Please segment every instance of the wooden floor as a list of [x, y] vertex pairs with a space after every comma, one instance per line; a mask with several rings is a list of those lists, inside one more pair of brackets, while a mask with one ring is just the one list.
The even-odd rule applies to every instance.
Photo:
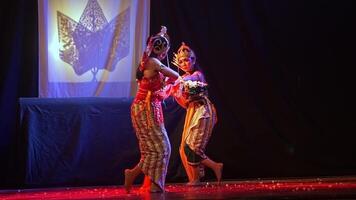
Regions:
[[218, 185], [214, 182], [204, 182], [198, 186], [187, 186], [181, 183], [175, 184], [169, 182], [166, 186], [166, 192], [162, 193], [143, 193], [139, 192], [139, 186], [135, 185], [131, 193], [127, 194], [122, 186], [108, 186], [86, 187], [29, 189], [9, 190], [0, 190], [0, 200], [6, 200], [23, 199], [29, 200], [46, 199], [76, 199], [80, 200], [87, 199], [103, 199], [107, 200], [116, 199], [143, 199], [147, 200], [184, 199], [253, 199], [253, 200], [278, 199], [356, 199], [356, 176], [354, 177], [332, 177], [300, 179], [296, 178], [284, 179], [273, 179], [241, 180], [225, 181]]

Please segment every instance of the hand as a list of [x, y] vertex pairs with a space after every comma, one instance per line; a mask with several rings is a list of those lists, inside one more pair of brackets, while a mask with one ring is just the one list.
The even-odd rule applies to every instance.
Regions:
[[176, 80], [174, 84], [179, 84], [184, 83], [184, 80], [180, 75]]
[[182, 81], [183, 81], [183, 80], [182, 76], [178, 76], [177, 80]]
[[172, 86], [172, 90], [174, 95], [178, 97], [180, 97], [182, 95], [182, 91], [184, 83], [184, 81], [180, 75], [176, 80]]
[[166, 77], [165, 80], [166, 84], [171, 84], [175, 83], [175, 79], [170, 77]]

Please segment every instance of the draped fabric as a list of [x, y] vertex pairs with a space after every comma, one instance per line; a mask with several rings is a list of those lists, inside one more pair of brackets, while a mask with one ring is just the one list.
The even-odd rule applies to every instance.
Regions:
[[138, 151], [136, 147], [137, 143], [130, 123], [130, 105], [133, 98], [114, 98], [92, 97], [85, 97], [81, 98], [20, 98], [20, 121], [22, 137], [26, 138], [26, 142], [22, 141], [18, 148], [24, 149], [24, 159], [23, 160], [25, 168], [24, 175], [24, 184], [31, 187], [46, 186], [63, 186], [67, 184], [120, 184], [123, 179], [123, 172], [125, 164], [130, 166], [132, 158], [137, 157]]
[[110, 0], [106, 1], [94, 0], [39, 0], [39, 94], [40, 97], [89, 97], [93, 96], [104, 97], [131, 97], [135, 87], [134, 71], [139, 61], [148, 34], [149, 24], [149, 7], [150, 1], [128, 0]]
[[213, 128], [217, 121], [216, 111], [214, 106], [206, 96], [204, 99], [199, 102], [193, 102], [188, 105], [185, 121], [181, 144], [180, 148], [184, 148], [188, 163], [192, 165], [198, 165], [202, 159], [206, 159], [207, 157], [205, 153], [206, 147], [212, 134]]
[[[133, 98], [126, 98], [82, 97], [84, 98], [20, 98], [20, 116], [21, 134], [25, 139], [16, 147], [22, 150], [23, 157], [20, 165], [24, 167], [24, 184], [29, 187], [61, 186], [70, 185], [74, 186], [87, 185], [122, 185], [124, 180], [124, 169], [133, 166], [140, 158], [138, 143], [131, 123], [130, 110]], [[165, 121], [168, 128], [156, 124], [149, 133], [154, 140], [164, 141], [163, 145], [151, 146], [152, 150], [145, 152], [150, 162], [142, 162], [142, 167], [158, 184], [163, 185], [166, 171], [172, 171], [167, 169], [170, 149], [170, 145], [166, 132], [172, 133], [172, 127], [176, 127], [177, 121], [184, 120], [184, 113], [174, 101], [167, 99], [165, 112], [166, 116]], [[161, 108], [159, 101], [151, 106]], [[140, 110], [147, 104], [136, 104]], [[23, 170], [17, 170], [18, 175]], [[144, 117], [147, 115], [139, 115]], [[157, 160], [162, 162], [155, 162]]]
[[151, 180], [163, 190], [164, 188], [168, 165], [171, 152], [171, 145], [164, 124], [162, 108], [161, 104], [163, 99], [162, 95], [163, 80], [163, 76], [160, 72], [152, 78], [144, 78], [139, 81], [139, 88], [134, 101], [131, 107], [131, 116], [132, 122], [137, 138], [138, 138], [141, 157], [139, 164], [144, 174], [150, 177]]
[[161, 102], [153, 102], [148, 105], [144, 102], [136, 103], [138, 102], [132, 104], [131, 110], [132, 122], [138, 139], [141, 156], [139, 164], [144, 174], [150, 177], [151, 180], [156, 184], [163, 190], [164, 188], [167, 171], [168, 164], [170, 159], [171, 147], [167, 133], [163, 123], [146, 123], [149, 121], [154, 121], [155, 117], [155, 110], [161, 110]]

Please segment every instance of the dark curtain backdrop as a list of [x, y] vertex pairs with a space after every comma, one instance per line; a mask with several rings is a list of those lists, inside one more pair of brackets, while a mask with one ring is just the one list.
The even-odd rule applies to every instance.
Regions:
[[23, 170], [23, 166], [19, 166], [22, 162], [22, 158], [18, 157], [19, 153], [23, 149], [18, 145], [20, 136], [20, 132], [18, 124], [19, 116], [18, 97], [38, 97], [38, 35], [37, 0], [18, 0], [16, 1], [7, 1], [2, 3], [0, 7], [0, 25], [1, 29], [0, 34], [0, 60], [1, 64], [0, 73], [0, 187], [17, 187], [22, 180]]
[[[239, 179], [281, 177], [356, 175], [356, 158], [355, 113], [352, 108], [354, 102], [350, 101], [354, 90], [352, 69], [355, 65], [355, 6], [352, 0], [333, 1], [281, 0], [227, 0], [217, 1], [195, 0], [151, 0], [151, 34], [158, 32], [161, 25], [166, 25], [172, 42], [172, 51], [176, 51], [182, 40], [196, 51], [198, 61], [210, 85], [209, 95], [217, 108], [219, 120], [207, 149], [207, 153], [212, 159], [225, 162], [224, 179]], [[18, 97], [38, 97], [38, 41], [37, 0], [19, 0], [2, 3], [0, 10], [1, 44], [0, 53], [1, 62], [0, 77], [0, 187], [15, 187], [21, 184], [22, 162], [17, 153], [22, 150], [19, 145], [18, 104]], [[179, 169], [176, 174], [170, 172], [168, 181], [180, 180]], [[178, 165], [180, 159], [174, 159], [170, 165]], [[171, 139], [180, 140], [177, 131]], [[208, 171], [208, 177], [212, 177], [212, 173]]]
[[183, 0], [177, 1], [151, 0], [151, 33], [157, 32], [161, 24], [166, 25], [172, 41], [172, 50], [176, 51], [183, 40], [195, 50], [199, 64], [206, 74], [210, 87], [209, 93], [217, 108], [219, 120], [207, 149], [209, 155], [214, 159], [225, 163], [224, 176], [230, 179], [265, 177], [356, 175], [356, 143], [354, 115], [349, 98], [355, 90], [350, 74], [355, 64], [355, 6], [353, 1], [306, 1], [294, 0], [290, 1], [278, 0], [233, 0], [211, 1]]

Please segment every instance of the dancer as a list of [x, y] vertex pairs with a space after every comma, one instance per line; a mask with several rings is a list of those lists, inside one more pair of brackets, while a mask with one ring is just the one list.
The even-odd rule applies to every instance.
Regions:
[[186, 108], [186, 114], [184, 128], [179, 152], [180, 152], [181, 159], [189, 179], [188, 185], [196, 185], [200, 183], [200, 179], [203, 175], [204, 166], [205, 166], [213, 170], [217, 179], [218, 183], [220, 183], [222, 174], [223, 163], [218, 163], [209, 158], [205, 154], [205, 149], [212, 133], [213, 128], [217, 121], [216, 111], [214, 106], [208, 98], [207, 85], [203, 74], [196, 64], [196, 57], [194, 51], [191, 49], [184, 42], [175, 54], [173, 64], [175, 65], [185, 72], [181, 79], [176, 80], [181, 83], [181, 90], [176, 91], [173, 93], [177, 101], [182, 107]]
[[130, 192], [131, 187], [136, 177], [141, 173], [145, 174], [144, 183], [140, 190], [151, 192], [164, 192], [166, 173], [171, 151], [171, 147], [164, 124], [163, 114], [161, 104], [164, 98], [166, 98], [168, 93], [164, 88], [167, 82], [173, 82], [178, 78], [179, 74], [160, 62], [165, 58], [170, 47], [170, 43], [166, 27], [162, 26], [161, 32], [149, 38], [142, 60], [137, 70], [136, 76], [138, 84], [138, 90], [131, 107], [131, 116], [132, 122], [139, 144], [141, 156], [139, 163], [134, 168], [125, 170], [125, 181], [124, 185], [127, 192]]

